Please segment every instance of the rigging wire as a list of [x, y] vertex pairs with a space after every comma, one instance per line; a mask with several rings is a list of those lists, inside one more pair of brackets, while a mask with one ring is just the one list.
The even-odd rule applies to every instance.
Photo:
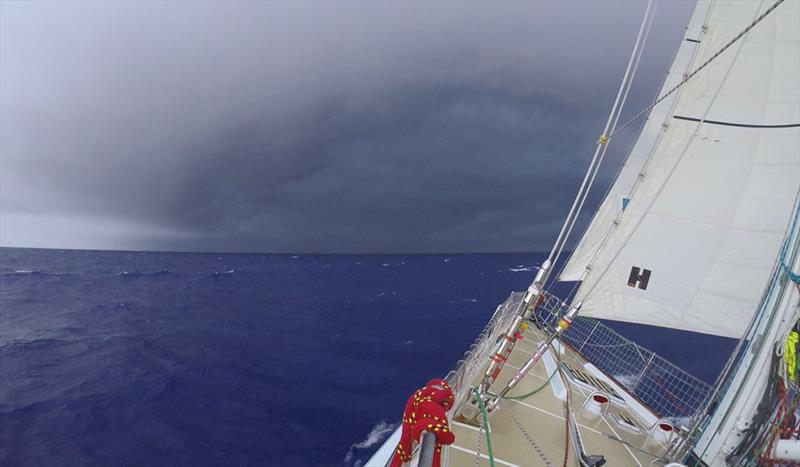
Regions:
[[[586, 300], [593, 292], [618, 258], [638, 229], [656, 201], [660, 196], [683, 159], [692, 143], [698, 135], [700, 128], [705, 121], [711, 109], [716, 101], [736, 62], [742, 49], [743, 43], [740, 43], [731, 61], [728, 65], [717, 88], [711, 98], [706, 108], [675, 162], [672, 166], [661, 184], [635, 223], [625, 239], [590, 288], [584, 293], [582, 300]], [[756, 24], [784, 0], [779, 0], [765, 12], [761, 15], [749, 26], [709, 59], [699, 68], [693, 72], [673, 89], [677, 89], [681, 84], [686, 82], [688, 77], [693, 76], [737, 40], [745, 35]], [[591, 270], [587, 275], [591, 274]]]
[[[512, 400], [523, 400], [539, 392], [543, 389], [548, 386], [551, 381], [558, 371], [556, 368], [549, 376], [543, 384], [533, 390], [521, 395], [515, 396], [508, 395], [504, 396], [499, 396], [503, 399]], [[493, 397], [498, 397], [498, 395], [491, 392], [492, 391], [486, 391], [487, 394]]]
[[620, 131], [624, 129], [650, 111], [650, 110], [676, 91], [726, 50], [743, 37], [756, 25], [781, 4], [785, 0], [777, 0], [774, 4], [764, 11], [764, 13], [754, 19], [752, 23], [734, 37], [719, 50], [696, 69], [687, 75], [677, 84], [672, 88], [617, 129], [607, 136], [609, 140]]
[[[565, 234], [575, 221], [579, 213], [578, 205], [582, 205], [590, 186], [590, 178], [593, 182], [594, 175], [599, 167], [600, 152], [604, 153], [604, 148], [606, 141], [605, 136], [601, 136], [596, 145], [595, 151], [585, 175], [556, 240], [548, 256], [551, 261], [559, 254], [566, 240]], [[603, 135], [607, 134], [620, 109], [620, 103], [623, 95], [627, 95], [624, 90], [628, 84], [635, 59], [652, 7], [653, 0], [648, 0], [646, 12], [642, 20], [634, 47], [630, 56], [627, 67], [603, 131]]]
[[[638, 135], [634, 138], [625, 154], [627, 154], [616, 174], [603, 195], [601, 205], [602, 206], [608, 198], [633, 153], [638, 141], [639, 137], [645, 129], [644, 123], [640, 128]], [[591, 258], [587, 264], [591, 265], [595, 260], [613, 231], [616, 224], [612, 222], [600, 242]], [[567, 259], [560, 266], [555, 277], [557, 279], [551, 282], [548, 291], [550, 291], [560, 276], [576, 251], [572, 251]], [[661, 130], [652, 145], [645, 160], [645, 163], [650, 160], [664, 133]], [[689, 66], [693, 63], [698, 52], [699, 48], [695, 46], [692, 51], [683, 74], [687, 74]], [[631, 198], [636, 189], [639, 185], [641, 178], [637, 178], [627, 194], [627, 198]], [[580, 280], [577, 280], [568, 293], [567, 298], [571, 297], [580, 284]], [[671, 74], [671, 73], [668, 71], [659, 87], [661, 90], [665, 85]], [[587, 234], [592, 222], [590, 222], [582, 233], [580, 243]], [[676, 51], [671, 62], [674, 64], [680, 52], [680, 46]], [[668, 116], [678, 101], [674, 99], [667, 114]], [[615, 216], [615, 222], [624, 210], [620, 208]], [[706, 22], [710, 14], [710, 8], [704, 19]]]
[[[602, 278], [608, 271], [611, 265], [618, 257], [640, 225], [654, 203], [658, 198], [677, 167], [685, 155], [690, 145], [698, 133], [700, 127], [706, 119], [711, 107], [718, 96], [742, 48], [740, 44], [733, 59], [728, 68], [719, 86], [711, 100], [702, 118], [696, 126], [684, 149], [665, 179], [663, 183], [628, 236], [599, 277], [586, 293], [584, 299], [592, 294]], [[673, 93], [705, 67], [748, 33], [751, 29], [779, 6], [785, 0], [778, 0], [760, 15], [755, 18], [751, 24], [733, 38], [699, 67], [687, 75], [674, 87], [633, 118], [611, 133], [611, 137], [626, 127], [646, 113]]]
[[[609, 128], [608, 123], [604, 132], [609, 131], [613, 133], [619, 120], [637, 71], [640, 60], [648, 39], [655, 15], [657, 4], [650, 1], [643, 20], [626, 72], [623, 82], [619, 91], [621, 94], [621, 98], [618, 96], [619, 103], [613, 116], [613, 122]], [[569, 223], [561, 245], [552, 261], [553, 265], [556, 265], [565, 245], [569, 238], [590, 191], [593, 185], [597, 174], [607, 152], [608, 146], [607, 141], [599, 144], [602, 148], [598, 159], [590, 178], [586, 189], [581, 196], [580, 202], [577, 207], [576, 213]]]
[[[674, 93], [735, 43], [743, 37], [756, 25], [779, 6], [785, 0], [777, 0], [774, 4], [757, 17], [744, 29], [735, 36], [708, 59], [694, 70], [685, 74], [683, 79], [668, 91], [656, 99], [649, 105], [630, 119], [618, 127], [612, 129], [608, 136], [604, 135], [600, 137], [609, 140], [621, 131], [629, 126], [643, 116], [648, 114], [653, 108]], [[570, 295], [575, 292], [578, 284], [577, 282], [570, 291]], [[559, 274], [564, 270], [565, 264], [559, 269]], [[606, 236], [607, 238], [613, 229], [610, 229]], [[601, 245], [606, 243], [604, 238]]]

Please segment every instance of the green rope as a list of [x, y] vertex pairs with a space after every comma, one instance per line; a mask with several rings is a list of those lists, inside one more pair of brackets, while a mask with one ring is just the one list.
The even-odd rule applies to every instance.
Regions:
[[509, 396], [503, 397], [506, 399], [519, 400], [523, 400], [528, 397], [537, 393], [549, 385], [549, 384], [559, 370], [557, 366], [553, 372], [543, 384], [537, 388], [525, 394], [517, 396]]
[[[555, 375], [558, 371], [558, 366], [549, 376], [545, 382], [541, 385], [535, 389], [527, 393], [521, 395], [515, 396], [504, 396], [503, 399], [512, 400], [523, 400], [539, 392], [546, 387], [547, 387]], [[487, 391], [488, 394], [493, 397], [497, 397], [497, 395]]]
[[476, 387], [473, 391], [477, 400], [482, 414], [483, 426], [485, 427], [484, 431], [486, 440], [489, 459], [490, 466], [495, 467], [494, 459], [490, 436], [488, 427], [487, 414], [482, 398]]

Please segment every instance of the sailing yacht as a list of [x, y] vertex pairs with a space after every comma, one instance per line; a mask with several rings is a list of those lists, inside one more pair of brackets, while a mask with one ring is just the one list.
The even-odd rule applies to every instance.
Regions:
[[[411, 396], [401, 425], [366, 465], [617, 466], [794, 465], [800, 462], [798, 424], [797, 332], [800, 309], [800, 63], [800, 0], [699, 0], [656, 100], [625, 123], [619, 119], [655, 14], [656, 4], [649, 2], [624, 77], [584, 179], [548, 259], [542, 263], [528, 291], [512, 293], [494, 312], [485, 328], [444, 380], [435, 380]], [[709, 385], [603, 324], [606, 319], [736, 338], [739, 342], [714, 385]], [[641, 124], [641, 131], [610, 189], [565, 265], [555, 270], [605, 153], [617, 133]], [[553, 281], [574, 282], [574, 293], [563, 300], [550, 292]]]

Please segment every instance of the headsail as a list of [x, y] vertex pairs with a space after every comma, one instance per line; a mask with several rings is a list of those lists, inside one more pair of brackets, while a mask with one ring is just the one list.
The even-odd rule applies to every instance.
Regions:
[[[800, 183], [800, 56], [799, 38], [800, 2], [787, 1], [778, 6], [779, 13], [767, 16], [735, 45], [718, 57], [669, 100], [654, 109], [621, 173], [559, 279], [584, 280], [576, 296], [584, 299], [582, 315], [649, 324], [726, 336], [740, 336], [760, 298], [793, 210]], [[708, 59], [768, 6], [760, 1], [700, 1], [663, 89], [670, 89], [688, 70]]]

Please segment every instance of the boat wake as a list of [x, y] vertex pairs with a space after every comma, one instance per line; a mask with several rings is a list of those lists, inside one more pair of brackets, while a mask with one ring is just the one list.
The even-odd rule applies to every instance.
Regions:
[[379, 443], [383, 442], [396, 428], [398, 424], [392, 424], [380, 420], [372, 429], [363, 441], [352, 444], [348, 452], [343, 460], [343, 466], [362, 467], [372, 453], [372, 447]]

